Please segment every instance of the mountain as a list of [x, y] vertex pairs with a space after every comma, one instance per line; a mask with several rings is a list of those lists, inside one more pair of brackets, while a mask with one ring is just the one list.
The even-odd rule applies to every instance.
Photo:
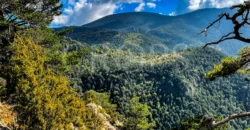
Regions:
[[[166, 50], [172, 50], [178, 48], [187, 48], [195, 46], [201, 46], [205, 43], [217, 40], [222, 36], [226, 34], [233, 29], [231, 23], [228, 21], [222, 20], [220, 25], [216, 25], [208, 31], [208, 36], [206, 37], [203, 36], [193, 37], [206, 27], [222, 13], [227, 12], [231, 13], [235, 12], [226, 8], [224, 9], [203, 9], [195, 11], [190, 13], [177, 16], [168, 16], [152, 13], [142, 12], [130, 13], [126, 13], [118, 14], [107, 16], [91, 23], [75, 28], [73, 32], [69, 34], [70, 37], [76, 40], [87, 43], [92, 45], [107, 44], [112, 48], [123, 48], [129, 49], [140, 46], [149, 48], [155, 48], [155, 46], [160, 47]], [[236, 55], [239, 49], [246, 45], [246, 44], [237, 41], [231, 40], [233, 41], [228, 41], [217, 46], [213, 46], [227, 54]], [[141, 44], [141, 40], [137, 41], [131, 41], [130, 40], [131, 44], [127, 45], [127, 38], [132, 39], [137, 35], [143, 41]], [[249, 33], [249, 30], [242, 30], [245, 34]], [[151, 43], [145, 45], [144, 42]], [[154, 49], [150, 50], [155, 50], [157, 54], [159, 52]], [[147, 52], [149, 50], [142, 50]], [[231, 47], [236, 44], [237, 46]]]
[[[250, 87], [245, 70], [249, 71], [246, 66], [235, 73], [231, 70], [236, 69], [248, 60], [249, 48], [242, 50], [239, 58], [229, 57], [222, 52], [234, 53], [234, 49], [240, 48], [240, 44], [234, 41], [226, 42], [230, 46], [221, 45], [213, 47], [202, 48], [201, 42], [215, 40], [232, 28], [231, 24], [221, 20], [220, 29], [212, 28], [209, 32], [209, 37], [192, 37], [223, 11], [230, 11], [226, 9], [208, 9], [200, 10], [190, 13], [172, 17], [151, 13], [128, 13], [112, 15], [74, 29], [68, 36], [64, 36], [70, 29], [55, 32], [47, 26], [53, 15], [59, 15], [61, 6], [55, 1], [38, 2], [29, 0], [25, 1], [12, 0], [8, 2], [2, 2], [5, 8], [0, 9], [1, 22], [0, 27], [0, 75], [0, 129], [45, 130], [63, 129], [68, 130], [84, 129], [93, 130], [177, 130], [194, 130], [198, 129], [231, 130], [237, 129], [241, 130], [250, 128], [250, 119], [242, 117], [249, 111], [250, 93]], [[239, 118], [233, 119], [220, 126], [213, 128], [215, 120], [223, 123], [223, 118], [236, 113]], [[217, 78], [212, 81], [206, 78], [205, 74], [209, 75], [219, 73], [227, 77]], [[40, 5], [42, 9], [32, 9], [36, 5]], [[241, 29], [245, 35], [249, 34], [247, 30]], [[12, 16], [6, 17], [6, 12]], [[232, 72], [234, 75], [225, 75]], [[247, 11], [248, 7], [242, 9]], [[44, 10], [44, 6], [49, 7]], [[223, 65], [215, 65], [220, 63]], [[65, 28], [60, 28], [55, 31]]]
[[[232, 25], [224, 20], [221, 21], [220, 28], [211, 28], [207, 37], [200, 36], [191, 38], [203, 29], [220, 14], [223, 12], [232, 12], [228, 9], [203, 9], [190, 13], [172, 17], [151, 13], [130, 13], [118, 14], [105, 17], [89, 24], [74, 28], [73, 32], [67, 35], [77, 41], [73, 41], [69, 38], [63, 41], [67, 53], [79, 52], [83, 48], [88, 48], [82, 50], [89, 50], [88, 54], [84, 53], [84, 58], [80, 59], [79, 64], [70, 67], [65, 74], [69, 77], [71, 86], [76, 89], [80, 94], [92, 90], [102, 93], [108, 93], [110, 96], [110, 102], [117, 105], [117, 111], [124, 117], [129, 117], [128, 111], [131, 110], [130, 100], [136, 97], [140, 97], [140, 102], [148, 105], [150, 113], [148, 120], [156, 124], [155, 129], [163, 130], [177, 127], [180, 121], [205, 115], [220, 116], [225, 116], [230, 114], [248, 110], [247, 105], [249, 101], [249, 92], [250, 87], [241, 75], [236, 75], [225, 78], [220, 78], [212, 82], [205, 78], [204, 74], [213, 68], [213, 64], [217, 64], [228, 54], [235, 55], [239, 49], [245, 45], [236, 41], [229, 41], [217, 46], [205, 48], [197, 47], [205, 44], [201, 42], [213, 41], [220, 38], [222, 35], [231, 30]], [[230, 122], [229, 129], [244, 129], [249, 128], [249, 120], [239, 119]], [[248, 30], [242, 30], [246, 33]]]
[[[82, 27], [89, 28], [94, 28], [101, 29], [99, 28], [108, 29], [117, 29], [130, 30], [130, 28], [141, 28], [148, 27], [148, 29], [151, 29], [159, 27], [168, 24], [172, 23], [176, 23], [176, 20], [181, 19], [185, 20], [189, 25], [196, 25], [204, 27], [202, 25], [210, 21], [206, 21], [212, 18], [216, 18], [222, 12], [232, 12], [228, 9], [227, 8], [223, 9], [203, 9], [182, 15], [176, 16], [168, 16], [154, 13], [146, 12], [135, 12], [125, 13], [110, 15], [90, 23], [82, 26]], [[201, 17], [206, 16], [205, 19]], [[203, 15], [205, 14], [211, 14], [209, 15]]]

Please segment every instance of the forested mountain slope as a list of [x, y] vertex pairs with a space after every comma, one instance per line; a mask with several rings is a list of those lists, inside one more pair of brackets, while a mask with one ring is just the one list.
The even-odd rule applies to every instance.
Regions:
[[[79, 65], [74, 66], [70, 74], [75, 88], [80, 92], [84, 92], [90, 90], [94, 90], [100, 92], [108, 92], [112, 103], [117, 104], [119, 113], [127, 117], [130, 115], [126, 112], [130, 110], [129, 100], [130, 100], [134, 97], [140, 97], [140, 101], [149, 105], [151, 116], [148, 116], [150, 120], [156, 123], [156, 129], [169, 129], [177, 126], [178, 121], [204, 115], [226, 115], [243, 111], [247, 108], [244, 104], [249, 103], [249, 95], [248, 91], [250, 87], [241, 75], [226, 78], [222, 78], [212, 82], [204, 78], [204, 73], [212, 69], [212, 65], [220, 62], [220, 61], [225, 55], [211, 48], [204, 49], [200, 48], [188, 49], [177, 53], [167, 54], [143, 54], [111, 49], [104, 46], [98, 48], [94, 48], [88, 56], [88, 59], [82, 59]], [[232, 128], [241, 129], [249, 127], [247, 122], [240, 119], [230, 123]]]

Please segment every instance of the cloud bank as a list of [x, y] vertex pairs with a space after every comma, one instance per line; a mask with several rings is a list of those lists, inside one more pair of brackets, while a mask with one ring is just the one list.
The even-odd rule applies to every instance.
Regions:
[[239, 4], [244, 2], [244, 0], [190, 0], [189, 4], [190, 2], [190, 4], [188, 8], [191, 10], [194, 10], [202, 8], [211, 7], [218, 8], [222, 8], [229, 7], [235, 4]]

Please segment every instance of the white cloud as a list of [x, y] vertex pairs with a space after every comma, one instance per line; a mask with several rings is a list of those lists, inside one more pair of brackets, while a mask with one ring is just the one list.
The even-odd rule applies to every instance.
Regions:
[[188, 8], [191, 10], [195, 10], [200, 8], [200, 6], [201, 0], [190, 0], [189, 4], [190, 2], [190, 4]]
[[70, 26], [71, 25], [75, 25], [79, 26], [93, 21], [97, 19], [101, 18], [107, 15], [113, 14], [116, 8], [116, 5], [111, 3], [99, 4], [88, 3], [86, 0], [80, 0], [80, 1], [75, 3], [74, 5], [74, 9], [72, 9], [68, 8], [64, 10], [64, 13], [67, 13], [60, 16], [55, 17], [53, 23], [54, 24], [62, 24]]
[[151, 2], [148, 2], [147, 5], [147, 7], [152, 8], [156, 8], [156, 4]]
[[[131, 4], [132, 3], [138, 3], [138, 7], [134, 8], [136, 9], [134, 10], [138, 12], [143, 10], [146, 5], [145, 0], [62, 0], [61, 3], [68, 6], [63, 10], [63, 14], [59, 16], [54, 17], [54, 21], [52, 22], [53, 26], [68, 26], [75, 25], [79, 26], [93, 21], [108, 15], [114, 14], [114, 12], [118, 9], [122, 10], [123, 8], [122, 4], [125, 3]], [[146, 1], [152, 1], [147, 3], [148, 8], [153, 8], [157, 7], [151, 2], [155, 0], [148, 0]], [[156, 1], [160, 1], [158, 0], [156, 0]]]
[[71, 15], [75, 12], [74, 11], [72, 8], [66, 8], [64, 11], [66, 14]]
[[212, 7], [221, 8], [227, 7], [237, 4], [243, 3], [245, 0], [210, 0], [211, 2], [210, 3]]
[[74, 5], [75, 3], [75, 1], [73, 0], [68, 0], [68, 4], [70, 5]]
[[139, 4], [138, 7], [135, 8], [136, 13], [137, 12], [141, 12], [140, 11], [144, 10], [145, 3], [143, 2]]
[[56, 16], [54, 17], [54, 21], [51, 23], [56, 24], [58, 25], [59, 24], [66, 24], [68, 21], [69, 17], [66, 15], [59, 15], [61, 16]]
[[210, 7], [217, 8], [222, 8], [229, 7], [233, 5], [242, 3], [245, 1], [243, 0], [189, 0], [189, 4], [188, 9], [192, 10], [196, 10], [198, 9]]

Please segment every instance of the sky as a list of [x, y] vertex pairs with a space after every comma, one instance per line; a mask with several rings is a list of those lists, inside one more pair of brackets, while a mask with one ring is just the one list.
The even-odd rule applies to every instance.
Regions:
[[62, 9], [62, 15], [54, 17], [54, 21], [52, 22], [51, 27], [72, 26], [80, 26], [89, 23], [106, 16], [109, 15], [127, 12], [151, 12], [158, 13], [164, 15], [173, 16], [190, 12], [198, 9], [207, 8], [223, 8], [228, 7], [235, 4], [243, 3], [244, 0], [61, 0], [61, 2], [64, 6]]

